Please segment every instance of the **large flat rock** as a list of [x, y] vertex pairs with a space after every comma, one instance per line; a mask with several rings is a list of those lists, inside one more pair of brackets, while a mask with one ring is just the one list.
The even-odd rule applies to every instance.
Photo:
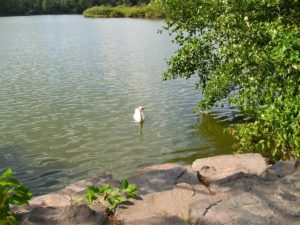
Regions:
[[[258, 154], [245, 154], [243, 155], [230, 155], [213, 157], [196, 160], [192, 167], [171, 163], [149, 167], [138, 171], [129, 180], [137, 185], [140, 191], [138, 196], [130, 203], [124, 204], [116, 211], [116, 217], [120, 224], [129, 225], [163, 225], [204, 224], [208, 225], [227, 224], [248, 224], [252, 225], [265, 224], [283, 224], [300, 225], [300, 171], [295, 169], [294, 162], [279, 162], [272, 166], [267, 166], [265, 159]], [[38, 197], [30, 201], [30, 207], [22, 207], [18, 210], [23, 214], [22, 225], [69, 225], [73, 224], [88, 225], [107, 224], [107, 216], [103, 207], [99, 205], [88, 206], [84, 204], [74, 204], [73, 200], [82, 197], [87, 187], [91, 185], [103, 185], [109, 183], [120, 185], [110, 174], [104, 174], [98, 177], [77, 182], [57, 192]], [[197, 180], [196, 171], [200, 171], [202, 176], [204, 175], [212, 181], [209, 185], [204, 186]]]
[[176, 185], [170, 190], [159, 192], [150, 193], [142, 196], [138, 199], [133, 201], [133, 205], [130, 205], [125, 208], [121, 208], [117, 211], [116, 215], [119, 220], [121, 224], [128, 225], [138, 225], [142, 224], [144, 225], [165, 224], [163, 225], [172, 224], [187, 224], [189, 216], [189, 207], [190, 203], [196, 199], [200, 200], [209, 194], [208, 190], [202, 185], [192, 185], [184, 183]]
[[130, 205], [119, 209], [116, 213], [121, 225], [133, 225], [142, 224], [146, 225], [159, 224], [165, 225], [172, 224], [206, 224], [210, 225], [225, 224], [235, 224], [239, 225], [248, 224], [252, 225], [265, 224], [285, 224], [298, 225], [300, 220], [300, 173], [295, 172], [292, 162], [280, 162], [267, 169], [260, 177], [254, 173], [249, 173], [240, 172], [224, 178], [219, 182], [215, 182], [211, 188], [212, 192], [208, 191], [207, 187], [200, 184], [178, 183], [171, 189], [158, 192], [152, 192], [141, 196]]
[[259, 154], [254, 154], [250, 153], [248, 154], [224, 155], [206, 158], [198, 159], [192, 163], [192, 167], [194, 171], [199, 171], [202, 176], [207, 178], [211, 181], [215, 181], [220, 180], [232, 175], [239, 173], [245, 173], [259, 175], [264, 172], [268, 165], [267, 164], [265, 159]]
[[215, 195], [209, 196], [201, 201], [192, 202], [190, 206], [190, 210], [189, 219], [195, 224], [235, 224], [239, 225], [248, 224], [250, 225], [267, 224], [271, 225], [276, 224], [284, 224], [295, 225], [299, 224], [300, 218], [300, 176], [296, 174], [292, 174], [270, 181], [264, 180], [263, 178], [253, 175], [245, 175], [233, 180], [229, 180], [220, 185]]

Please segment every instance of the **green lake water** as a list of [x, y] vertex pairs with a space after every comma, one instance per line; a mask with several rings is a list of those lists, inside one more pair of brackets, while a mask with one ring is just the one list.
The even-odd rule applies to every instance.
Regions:
[[[169, 162], [191, 163], [196, 158], [232, 152], [232, 139], [223, 133], [223, 128], [231, 124], [222, 122], [231, 115], [231, 109], [221, 109], [213, 115], [204, 115], [191, 112], [202, 96], [192, 88], [195, 79], [162, 82], [162, 73], [167, 68], [166, 60], [176, 48], [167, 34], [158, 34], [157, 30], [161, 29], [163, 22], [158, 20], [124, 19], [87, 19], [80, 16], [32, 16], [30, 17], [0, 17], [0, 168], [12, 167], [21, 181], [30, 186], [33, 193], [39, 195], [59, 189], [73, 181], [97, 175], [105, 171], [110, 171], [119, 178], [130, 175], [134, 170], [148, 165]], [[146, 118], [141, 135], [139, 125], [133, 122], [132, 115], [136, 106], [144, 105]]]

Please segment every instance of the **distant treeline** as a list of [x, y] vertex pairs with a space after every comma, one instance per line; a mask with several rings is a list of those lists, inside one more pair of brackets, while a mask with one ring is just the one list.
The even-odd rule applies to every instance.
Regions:
[[114, 7], [110, 6], [96, 6], [86, 9], [83, 13], [84, 17], [97, 18], [121, 17], [142, 18], [156, 18], [156, 19], [165, 17], [165, 15], [161, 9], [160, 5], [155, 3], [156, 2], [152, 2], [146, 5], [144, 4], [137, 6], [130, 6], [119, 5]]
[[133, 6], [143, 4], [148, 4], [151, 0], [0, 0], [0, 16], [11, 15], [27, 15], [50, 14], [80, 14], [86, 9], [93, 6], [100, 5], [107, 5], [111, 6], [122, 5]]

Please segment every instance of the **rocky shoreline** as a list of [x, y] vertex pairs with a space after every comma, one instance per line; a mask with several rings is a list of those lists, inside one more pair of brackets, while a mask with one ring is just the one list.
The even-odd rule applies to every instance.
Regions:
[[[115, 215], [118, 224], [139, 225], [165, 224], [163, 225], [203, 224], [299, 224], [300, 218], [300, 169], [295, 170], [295, 162], [282, 161], [270, 166], [260, 154], [243, 154], [241, 155], [227, 155], [205, 158], [194, 161], [193, 165], [165, 164], [148, 167], [138, 171], [128, 180], [139, 188], [139, 195], [132, 203], [124, 204], [118, 209]], [[67, 225], [72, 224], [91, 225], [108, 224], [108, 219], [104, 208], [99, 205], [88, 206], [84, 204], [78, 204], [73, 201], [82, 197], [86, 188], [91, 185], [103, 185], [107, 183], [120, 184], [111, 174], [106, 173], [94, 178], [84, 180], [74, 183], [59, 191], [32, 199], [28, 207], [16, 208], [23, 225]], [[199, 171], [198, 178], [195, 171]]]

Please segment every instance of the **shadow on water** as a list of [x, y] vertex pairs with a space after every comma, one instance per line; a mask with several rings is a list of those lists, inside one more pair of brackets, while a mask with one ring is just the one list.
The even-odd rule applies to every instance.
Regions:
[[199, 137], [203, 141], [200, 146], [190, 148], [180, 149], [174, 151], [166, 154], [172, 155], [171, 160], [167, 160], [167, 162], [180, 163], [184, 163], [191, 164], [195, 159], [202, 158], [212, 156], [225, 154], [229, 154], [233, 152], [234, 138], [224, 130], [234, 124], [230, 121], [225, 121], [222, 116], [222, 119], [214, 117], [216, 116], [209, 113], [207, 114], [200, 114], [198, 118], [197, 123], [192, 126], [194, 131], [191, 135], [194, 137]]
[[[63, 187], [67, 180], [72, 176], [71, 173], [64, 168], [64, 164], [61, 160], [47, 157], [47, 155], [42, 153], [34, 154], [35, 159], [37, 159], [38, 163], [33, 164], [31, 159], [32, 155], [31, 151], [19, 145], [12, 146], [0, 146], [0, 160], [1, 164], [0, 169], [0, 173], [4, 172], [8, 168], [12, 168], [16, 174], [14, 176], [22, 183], [30, 187], [30, 191], [36, 196], [44, 194], [45, 190], [48, 192], [55, 191]], [[52, 169], [48, 170], [50, 165]]]

